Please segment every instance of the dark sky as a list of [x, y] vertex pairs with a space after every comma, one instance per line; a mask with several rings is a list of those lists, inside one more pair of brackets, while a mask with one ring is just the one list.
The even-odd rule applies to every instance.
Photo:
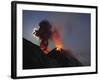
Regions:
[[[41, 11], [37, 11], [23, 10], [23, 37], [35, 44], [39, 45], [39, 41], [35, 39], [32, 35], [33, 28], [38, 27], [38, 23], [43, 20], [47, 20], [51, 23], [53, 24], [51, 25], [58, 25], [55, 27], [57, 27], [61, 36], [61, 38], [64, 50], [65, 49], [70, 49], [75, 57], [85, 65], [89, 65], [90, 63], [90, 19], [91, 21], [90, 16], [91, 18], [90, 14], [81, 13], [77, 13], [61, 12], [51, 12]], [[54, 48], [53, 44], [50, 40], [49, 43], [50, 41], [49, 46], [49, 48], [52, 49]]]

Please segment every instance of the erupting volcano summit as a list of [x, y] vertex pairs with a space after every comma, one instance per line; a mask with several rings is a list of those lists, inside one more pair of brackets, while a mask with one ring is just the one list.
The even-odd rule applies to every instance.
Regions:
[[[44, 20], [40, 22], [39, 25], [40, 26], [38, 30], [35, 30], [35, 32], [33, 32], [33, 35], [38, 37], [40, 40], [40, 44], [39, 46], [32, 43], [25, 39], [23, 39], [23, 47], [24, 45], [23, 49], [24, 53], [23, 56], [24, 54], [23, 61], [24, 65], [23, 66], [24, 69], [28, 69], [41, 68], [47, 68], [62, 67], [67, 67], [82, 66], [82, 65], [76, 58], [72, 56], [71, 52], [69, 50], [65, 50], [63, 47], [59, 33], [57, 29], [58, 28], [53, 27], [47, 20]], [[55, 48], [53, 50], [49, 51], [48, 46], [49, 42], [48, 44], [48, 40], [51, 39], [54, 44]]]

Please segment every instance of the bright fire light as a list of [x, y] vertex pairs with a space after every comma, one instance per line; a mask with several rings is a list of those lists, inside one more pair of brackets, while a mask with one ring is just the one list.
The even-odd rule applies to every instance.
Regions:
[[52, 38], [56, 48], [56, 50], [61, 51], [62, 47], [63, 47], [61, 41], [59, 33], [55, 27], [53, 34], [52, 33]]

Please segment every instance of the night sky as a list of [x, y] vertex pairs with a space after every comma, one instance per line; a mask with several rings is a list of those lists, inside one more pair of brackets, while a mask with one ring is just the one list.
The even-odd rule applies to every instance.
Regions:
[[[57, 27], [60, 34], [63, 46], [64, 49], [68, 49], [71, 50], [72, 54], [81, 62], [84, 64], [82, 65], [90, 65], [90, 19], [91, 21], [90, 16], [91, 18], [90, 14], [81, 13], [77, 13], [61, 12], [53, 12], [41, 11], [37, 11], [23, 10], [23, 37], [28, 40], [35, 44], [39, 45], [39, 41], [35, 39], [32, 35], [33, 28], [37, 28], [38, 27], [38, 23], [43, 20], [48, 20], [52, 25]], [[49, 48], [51, 51], [54, 47], [53, 43], [51, 42], [53, 41], [49, 41]]]

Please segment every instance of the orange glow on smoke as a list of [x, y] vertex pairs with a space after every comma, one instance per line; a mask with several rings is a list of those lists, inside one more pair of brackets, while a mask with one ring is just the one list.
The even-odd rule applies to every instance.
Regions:
[[46, 54], [48, 54], [49, 50], [50, 49], [46, 48], [46, 46], [42, 44], [41, 46], [40, 44], [40, 49]]
[[61, 41], [60, 36], [56, 28], [55, 28], [53, 33], [52, 36], [53, 41], [56, 48], [56, 50], [60, 51], [62, 49], [62, 45]]

